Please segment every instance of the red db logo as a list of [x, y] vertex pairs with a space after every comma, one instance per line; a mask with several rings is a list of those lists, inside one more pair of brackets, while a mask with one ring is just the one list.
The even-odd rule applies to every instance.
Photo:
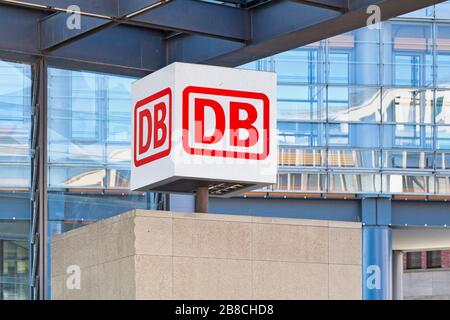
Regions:
[[183, 130], [182, 137], [184, 150], [188, 153], [194, 155], [206, 155], [210, 156], [249, 159], [264, 160], [269, 155], [269, 111], [270, 105], [268, 97], [262, 93], [189, 86], [183, 90]]
[[137, 102], [134, 109], [134, 165], [138, 167], [169, 155], [171, 148], [172, 120], [172, 93], [170, 87]]

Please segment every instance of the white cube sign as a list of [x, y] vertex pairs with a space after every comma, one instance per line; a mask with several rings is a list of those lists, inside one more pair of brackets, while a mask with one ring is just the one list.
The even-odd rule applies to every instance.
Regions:
[[133, 107], [132, 124], [133, 131], [131, 185], [131, 190], [150, 190], [185, 193], [193, 193], [197, 187], [208, 186], [211, 194], [227, 196], [275, 183], [277, 167], [276, 122], [276, 75], [272, 73], [183, 63], [174, 63], [134, 83], [132, 89], [134, 103]]

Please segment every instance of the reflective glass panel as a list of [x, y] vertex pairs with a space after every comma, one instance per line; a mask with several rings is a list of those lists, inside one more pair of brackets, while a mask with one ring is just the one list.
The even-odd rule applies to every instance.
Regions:
[[444, 90], [440, 89], [442, 90], [436, 90], [436, 104], [435, 111], [436, 117], [435, 115], [436, 123], [439, 124], [450, 124], [450, 90]]
[[329, 49], [328, 83], [333, 84], [359, 84], [374, 85], [379, 84], [379, 51], [379, 34], [378, 30], [372, 30], [365, 28], [360, 29], [333, 37], [327, 40]]
[[278, 76], [278, 81], [281, 83], [304, 83], [308, 84], [321, 83], [321, 79], [323, 72], [323, 67], [321, 61], [321, 55], [319, 47], [313, 48], [305, 48], [288, 51], [275, 55], [273, 58], [274, 69]]
[[326, 94], [325, 87], [312, 86], [279, 85], [277, 89], [277, 104], [278, 120], [302, 120], [311, 121], [324, 119], [326, 107]]
[[390, 150], [383, 152], [383, 168], [394, 169], [433, 169], [434, 165], [434, 154], [431, 152], [421, 152], [405, 150]]
[[76, 167], [68, 166], [70, 167], [58, 166], [51, 166], [49, 169], [49, 187], [52, 188], [104, 188], [105, 184], [106, 173], [104, 168], [98, 167]]
[[437, 24], [437, 38], [436, 42], [437, 60], [437, 87], [450, 87], [450, 26], [446, 24]]
[[399, 22], [387, 22], [383, 23], [383, 45], [384, 77], [383, 84], [390, 85], [410, 87], [427, 87], [433, 85], [433, 50], [432, 27], [432, 23]]
[[31, 168], [30, 170], [31, 159], [30, 155], [31, 143], [31, 65], [13, 63], [0, 60], [0, 187], [28, 187], [30, 183]]
[[383, 121], [386, 122], [409, 123], [409, 124], [416, 123], [433, 123], [433, 117], [434, 95], [434, 90], [416, 89], [388, 88], [383, 89], [382, 102]]
[[356, 122], [356, 121], [373, 122], [377, 122], [381, 120], [380, 111], [381, 102], [380, 97], [380, 90], [377, 88], [366, 87], [328, 86], [328, 117], [329, 121]]
[[386, 174], [382, 176], [383, 186], [383, 192], [392, 193], [410, 193], [425, 194], [434, 192], [434, 176], [405, 175], [397, 174]]
[[380, 167], [380, 152], [376, 150], [350, 149], [329, 149], [327, 155], [327, 162], [329, 167], [340, 168], [376, 169]]
[[344, 123], [329, 123], [327, 126], [328, 130], [327, 134], [328, 144], [330, 146], [347, 146], [352, 147], [371, 148], [375, 148], [379, 147], [379, 126], [370, 124]]
[[439, 19], [449, 19], [450, 17], [450, 2], [446, 1], [446, 2], [439, 3], [434, 6], [435, 8], [435, 17]]
[[49, 68], [48, 125], [48, 160], [50, 165], [49, 180], [51, 187], [74, 187], [81, 188], [104, 187], [111, 183], [116, 186], [127, 187], [126, 174], [121, 174], [120, 183], [108, 181], [105, 169], [109, 163], [124, 166], [117, 170], [129, 170], [130, 163], [131, 119], [131, 85], [133, 78], [103, 74], [92, 72], [75, 71]]
[[361, 174], [339, 173], [334, 173], [329, 175], [329, 192], [342, 193], [358, 193], [363, 192], [372, 193], [376, 193], [380, 192], [381, 188], [381, 182], [380, 175], [374, 174]]
[[436, 126], [436, 148], [439, 149], [450, 149], [450, 126]]
[[450, 176], [436, 176], [436, 194], [441, 194], [446, 195], [450, 194]]
[[437, 152], [436, 153], [435, 166], [436, 170], [450, 170], [450, 152], [445, 152], [439, 151]]
[[326, 155], [326, 151], [322, 149], [312, 149], [308, 148], [306, 149], [300, 148], [284, 147], [280, 147], [278, 157], [279, 159], [278, 164], [281, 166], [289, 166], [312, 167], [320, 167], [324, 166], [324, 160]]
[[399, 124], [397, 125], [383, 125], [383, 147], [388, 148], [399, 148], [403, 147], [408, 148], [433, 148], [433, 133], [432, 126], [416, 125]]
[[278, 124], [278, 141], [280, 145], [315, 146], [323, 146], [325, 142], [324, 140], [325, 136], [324, 128], [324, 124], [316, 123], [287, 122], [286, 122], [279, 121]]
[[276, 186], [275, 185], [275, 190], [285, 190], [301, 192], [325, 192], [326, 188], [326, 175], [321, 174], [317, 173], [291, 173], [287, 174], [281, 173], [278, 176], [278, 182]]

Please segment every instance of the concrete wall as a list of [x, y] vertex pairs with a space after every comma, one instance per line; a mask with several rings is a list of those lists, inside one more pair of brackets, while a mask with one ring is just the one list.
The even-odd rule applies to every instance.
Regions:
[[437, 269], [433, 270], [427, 269], [429, 270], [413, 270], [405, 271], [403, 278], [403, 289], [404, 299], [409, 300], [414, 299], [423, 300], [427, 299], [440, 300], [450, 300], [450, 269]]
[[[52, 244], [52, 287], [54, 299], [301, 299], [361, 299], [361, 225], [357, 223], [289, 219], [213, 214], [191, 214], [135, 210], [130, 212], [77, 229], [55, 237]], [[66, 270], [69, 265], [78, 265], [81, 269], [81, 290], [68, 290], [66, 284], [68, 277]]]

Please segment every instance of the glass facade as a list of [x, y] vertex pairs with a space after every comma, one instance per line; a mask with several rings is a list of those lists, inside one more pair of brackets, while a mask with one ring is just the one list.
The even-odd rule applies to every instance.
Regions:
[[450, 90], [450, 4], [447, 2], [382, 23], [378, 29], [363, 28], [249, 64], [242, 67], [276, 72], [278, 77], [278, 129], [279, 155], [279, 178], [277, 184], [268, 189], [273, 191], [318, 193], [448, 195], [450, 191], [449, 151], [450, 147], [450, 123], [447, 118]]
[[[254, 62], [241, 67], [277, 72], [278, 77], [278, 121], [279, 169], [278, 182], [268, 190], [305, 193], [450, 195], [450, 1], [382, 23], [379, 29], [360, 29]], [[134, 208], [154, 209], [162, 206], [161, 196], [153, 193], [129, 192], [131, 100], [129, 87], [135, 79], [121, 76], [48, 67], [47, 153], [48, 195], [48, 247], [53, 235]], [[32, 100], [33, 74], [31, 64], [0, 61], [0, 299], [30, 299], [31, 162]]]
[[48, 155], [48, 243], [50, 247], [52, 236], [86, 224], [136, 208], [151, 209], [157, 208], [160, 202], [157, 194], [129, 192], [131, 136], [131, 83], [137, 79], [89, 72], [49, 68], [48, 73], [48, 113], [47, 117]]
[[30, 188], [31, 184], [31, 116], [32, 74], [31, 65], [0, 61], [0, 299], [28, 299], [30, 295], [30, 228], [31, 206]]

